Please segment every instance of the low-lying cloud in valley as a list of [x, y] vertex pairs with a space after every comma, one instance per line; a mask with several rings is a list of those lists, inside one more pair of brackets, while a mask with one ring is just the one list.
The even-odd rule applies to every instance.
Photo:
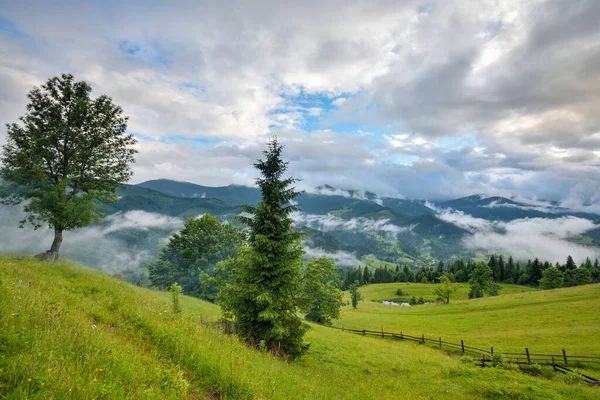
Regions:
[[297, 225], [303, 225], [315, 229], [327, 232], [337, 230], [368, 232], [386, 232], [387, 235], [395, 238], [400, 233], [406, 233], [410, 232], [414, 229], [415, 225], [405, 226], [398, 226], [391, 223], [389, 219], [372, 219], [361, 217], [357, 217], [346, 220], [331, 214], [324, 215], [310, 214], [296, 212], [291, 215]]
[[324, 256], [328, 257], [334, 260], [338, 266], [356, 266], [360, 264], [360, 260], [353, 254], [342, 250], [331, 252], [326, 251], [320, 248], [313, 248], [306, 245], [304, 247], [305, 254], [304, 258], [309, 259]]
[[543, 261], [558, 262], [564, 263], [569, 254], [578, 262], [584, 261], [587, 256], [591, 259], [600, 258], [600, 249], [581, 245], [573, 242], [568, 239], [600, 227], [591, 220], [571, 216], [553, 219], [547, 218], [527, 218], [508, 221], [490, 221], [472, 216], [463, 212], [449, 209], [444, 210], [436, 209], [438, 217], [443, 220], [455, 224], [471, 233], [463, 239], [463, 243], [468, 249], [509, 254], [518, 259], [524, 260], [538, 258]]
[[[123, 213], [112, 214], [104, 218], [101, 223], [72, 231], [65, 232], [63, 244], [61, 248], [61, 255], [107, 271], [111, 273], [129, 271], [137, 271], [144, 265], [153, 260], [159, 248], [166, 243], [168, 236], [182, 227], [184, 223], [181, 219], [164, 215], [137, 210]], [[0, 207], [0, 221], [4, 222], [0, 233], [0, 253], [10, 253], [39, 254], [49, 249], [53, 238], [53, 232], [45, 227], [35, 230], [28, 225], [22, 229], [18, 227], [18, 223], [23, 217], [23, 213], [20, 207]], [[110, 236], [119, 233], [124, 234], [128, 233], [131, 240], [118, 240]], [[134, 243], [136, 234], [144, 237], [138, 243]]]

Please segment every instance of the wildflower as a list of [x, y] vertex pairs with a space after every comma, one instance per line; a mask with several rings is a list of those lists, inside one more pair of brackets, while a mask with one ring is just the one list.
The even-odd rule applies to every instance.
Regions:
[[92, 381], [94, 383], [98, 382], [97, 381], [97, 378], [94, 377]]
[[47, 371], [49, 373], [53, 372], [52, 371], [52, 368], [48, 368]]
[[95, 372], [98, 372], [100, 370], [97, 368], [96, 367]]
[[30, 377], [27, 381], [27, 382], [31, 382], [32, 380]]
[[41, 386], [45, 386], [45, 382], [43, 382], [42, 381]]
[[100, 367], [99, 372], [103, 372], [103, 369], [101, 368]]

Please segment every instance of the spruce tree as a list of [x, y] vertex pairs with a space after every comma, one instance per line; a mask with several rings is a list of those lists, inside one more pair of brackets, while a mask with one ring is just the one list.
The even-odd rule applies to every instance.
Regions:
[[301, 355], [306, 348], [302, 340], [306, 327], [297, 315], [296, 297], [300, 291], [303, 249], [301, 244], [302, 234], [294, 232], [290, 214], [300, 208], [290, 202], [300, 194], [292, 185], [297, 180], [283, 177], [288, 165], [281, 157], [283, 147], [275, 137], [268, 144], [268, 149], [263, 152], [265, 159], [259, 160], [253, 165], [261, 172], [261, 178], [256, 180], [262, 195], [262, 200], [256, 207], [248, 206], [241, 207], [250, 216], [238, 218], [249, 226], [248, 248], [244, 249], [232, 267], [228, 269], [229, 280], [221, 291], [222, 307], [226, 317], [233, 317], [235, 322], [235, 331], [242, 338], [257, 347], [262, 341], [267, 349], [281, 356], [294, 359]]

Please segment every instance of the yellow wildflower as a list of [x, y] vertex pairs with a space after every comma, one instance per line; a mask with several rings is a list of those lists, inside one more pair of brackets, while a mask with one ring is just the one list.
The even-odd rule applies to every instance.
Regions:
[[49, 373], [53, 372], [52, 371], [52, 368], [48, 368], [47, 371]]
[[93, 378], [92, 382], [94, 383], [97, 382], [97, 378]]
[[31, 382], [32, 380], [30, 377], [27, 382]]

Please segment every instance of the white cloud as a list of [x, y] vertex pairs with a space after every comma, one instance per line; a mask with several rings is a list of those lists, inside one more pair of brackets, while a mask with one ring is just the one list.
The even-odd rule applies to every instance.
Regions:
[[305, 226], [327, 232], [328, 231], [339, 230], [369, 232], [383, 232], [392, 237], [396, 237], [400, 233], [407, 233], [412, 231], [416, 225], [405, 226], [401, 227], [390, 223], [388, 218], [380, 219], [372, 219], [360, 217], [346, 220], [331, 214], [323, 215], [309, 214], [296, 212], [291, 215], [297, 225]]
[[[141, 211], [130, 211], [107, 216], [99, 225], [94, 225], [63, 233], [64, 241], [60, 251], [62, 256], [85, 262], [91, 266], [105, 270], [111, 273], [129, 270], [137, 270], [146, 263], [153, 260], [159, 248], [165, 244], [170, 233], [179, 230], [183, 225], [183, 220], [163, 215]], [[0, 253], [40, 254], [50, 247], [53, 237], [52, 231], [46, 228], [35, 230], [28, 226], [22, 229], [18, 228], [18, 221], [22, 219], [24, 215], [20, 207], [0, 207], [0, 220], [4, 226], [0, 233]], [[164, 231], [164, 235], [158, 238], [156, 243], [141, 243], [136, 246], [111, 238], [108, 234], [125, 229], [146, 230], [151, 228], [158, 228]]]
[[328, 252], [320, 248], [313, 248], [308, 246], [304, 246], [305, 258], [309, 259], [324, 256], [328, 257], [334, 260], [338, 266], [355, 266], [360, 265], [360, 261], [354, 254], [343, 251]]
[[471, 233], [463, 238], [463, 243], [468, 249], [509, 254], [518, 259], [532, 259], [537, 257], [543, 261], [557, 262], [564, 262], [569, 254], [581, 262], [587, 257], [592, 259], [600, 257], [600, 249], [581, 245], [572, 242], [568, 239], [600, 227], [592, 221], [583, 218], [571, 217], [563, 217], [554, 219], [544, 218], [526, 218], [506, 222], [500, 221], [489, 221], [469, 215], [459, 211], [437, 209], [438, 218], [467, 230]]

